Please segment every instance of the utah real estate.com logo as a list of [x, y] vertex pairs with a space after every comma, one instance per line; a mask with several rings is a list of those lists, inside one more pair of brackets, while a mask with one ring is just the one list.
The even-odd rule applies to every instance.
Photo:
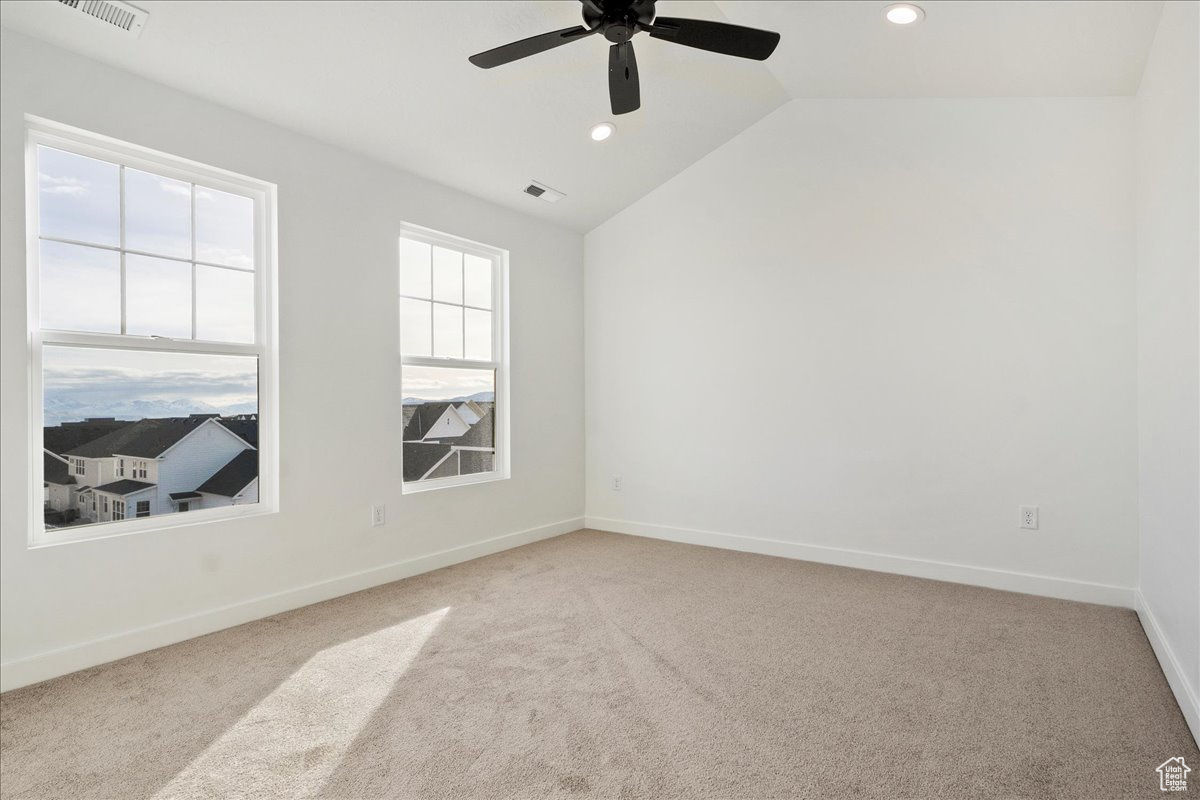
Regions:
[[1187, 791], [1187, 775], [1191, 770], [1184, 761], [1182, 756], [1169, 759], [1156, 768], [1160, 778], [1160, 788], [1162, 792]]

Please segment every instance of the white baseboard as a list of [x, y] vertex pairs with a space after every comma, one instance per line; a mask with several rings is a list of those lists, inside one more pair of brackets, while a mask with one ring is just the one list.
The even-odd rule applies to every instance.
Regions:
[[1200, 702], [1197, 692], [1164, 635], [1142, 592], [1136, 591], [1136, 609], [1139, 619], [1167, 680], [1175, 696], [1195, 740], [1200, 744]]
[[1134, 589], [1125, 587], [1040, 575], [825, 546], [603, 518], [586, 517], [586, 528], [679, 542], [931, 579], [1056, 598], [1130, 608], [1134, 607]]
[[0, 664], [0, 691], [10, 690], [276, 614], [477, 558], [583, 528], [583, 518], [572, 518], [375, 568], [132, 630], [71, 646]]

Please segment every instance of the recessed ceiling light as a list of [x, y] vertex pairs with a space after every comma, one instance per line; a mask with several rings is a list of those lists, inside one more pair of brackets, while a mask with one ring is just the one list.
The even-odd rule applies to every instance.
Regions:
[[925, 14], [924, 10], [916, 5], [908, 3], [895, 3], [887, 6], [884, 10], [884, 16], [888, 21], [898, 25], [906, 25], [918, 22], [924, 18]]
[[590, 138], [594, 141], [603, 141], [609, 138], [616, 130], [614, 124], [607, 122], [602, 122], [592, 127], [590, 131]]

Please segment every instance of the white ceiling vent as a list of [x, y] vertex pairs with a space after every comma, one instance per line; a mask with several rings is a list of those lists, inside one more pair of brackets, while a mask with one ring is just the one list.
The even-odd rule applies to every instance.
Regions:
[[525, 187], [524, 192], [534, 197], [550, 203], [555, 203], [564, 198], [565, 194], [546, 185], [536, 181], [532, 181], [529, 185]]
[[61, 5], [119, 29], [135, 37], [139, 37], [149, 13], [119, 0], [58, 0]]

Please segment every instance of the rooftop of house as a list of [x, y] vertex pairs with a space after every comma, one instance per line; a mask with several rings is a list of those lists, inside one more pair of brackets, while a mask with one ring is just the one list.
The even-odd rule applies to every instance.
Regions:
[[132, 424], [132, 421], [109, 418], [90, 418], [82, 421], [68, 422], [56, 426], [44, 427], [43, 432], [43, 447], [53, 453], [62, 454]]
[[122, 496], [132, 494], [147, 489], [155, 488], [154, 484], [128, 479], [123, 479], [95, 487], [94, 491]]
[[43, 478], [45, 482], [60, 485], [74, 485], [76, 481], [75, 477], [70, 474], [69, 465], [60, 459], [44, 451], [43, 456]]
[[480, 420], [470, 427], [468, 431], [457, 437], [437, 437], [440, 442], [460, 447], [478, 447], [491, 448], [495, 446], [494, 433], [494, 415], [489, 411], [484, 413]]
[[231, 418], [218, 418], [218, 422], [252, 446], [258, 448], [258, 422], [257, 415], [239, 415]]
[[421, 441], [406, 441], [403, 445], [403, 480], [407, 482], [419, 480], [451, 451], [451, 446], [446, 444], [419, 442]]
[[184, 417], [145, 419], [132, 423], [65, 451], [63, 455], [87, 458], [106, 458], [119, 455], [143, 458], [156, 458], [210, 419], [215, 419], [216, 415], [198, 414]]
[[229, 497], [233, 497], [245, 489], [259, 474], [258, 450], [243, 450], [215, 473], [197, 489], [198, 492]]
[[423, 439], [445, 412], [449, 408], [455, 404], [448, 402], [428, 402], [415, 407], [416, 409], [404, 429], [403, 442], [415, 442]]

